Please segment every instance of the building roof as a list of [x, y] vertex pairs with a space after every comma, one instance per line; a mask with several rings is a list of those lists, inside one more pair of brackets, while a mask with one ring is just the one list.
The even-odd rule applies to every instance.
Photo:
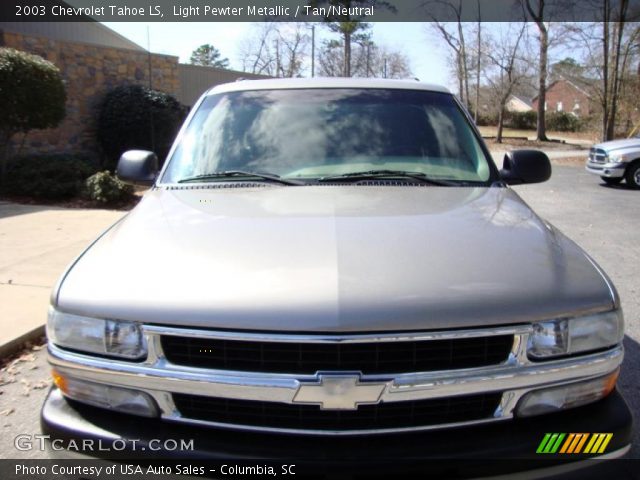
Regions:
[[[147, 51], [143, 47], [105, 26], [89, 16], [83, 15], [75, 18], [84, 20], [82, 21], [38, 22], [0, 22], [0, 30], [27, 35], [46, 37], [54, 40], [74, 42], [140, 51]], [[69, 1], [57, 0], [40, 0], [39, 4], [50, 6], [57, 5], [64, 7], [73, 7]], [[72, 0], [76, 4], [80, 3], [76, 0]]]
[[147, 51], [142, 47], [128, 39], [108, 28], [98, 22], [0, 22], [0, 30], [13, 33], [17, 33], [30, 36], [36, 36], [49, 38], [55, 40], [82, 43], [101, 46], [141, 51]]
[[233, 91], [284, 89], [329, 88], [356, 88], [422, 90], [439, 92], [444, 93], [450, 93], [448, 89], [442, 86], [424, 83], [413, 80], [398, 80], [382, 79], [360, 78], [303, 78], [252, 80], [243, 80], [216, 86], [211, 89], [207, 92], [207, 95]]
[[512, 94], [511, 97], [512, 98], [520, 102], [529, 107], [532, 107], [532, 101], [530, 101], [526, 99], [523, 97]]
[[[546, 88], [546, 91], [548, 91], [556, 84], [560, 82], [564, 82], [572, 86], [572, 87], [586, 96], [590, 98], [593, 96], [583, 88], [579, 86], [574, 82], [563, 77], [559, 77], [559, 78], [550, 83]], [[538, 95], [532, 98], [532, 102], [538, 98]], [[586, 78], [584, 82], [587, 82]]]

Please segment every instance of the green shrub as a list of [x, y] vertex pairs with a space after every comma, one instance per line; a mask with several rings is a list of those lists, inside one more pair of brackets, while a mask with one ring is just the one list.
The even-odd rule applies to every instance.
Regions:
[[130, 199], [133, 193], [133, 187], [121, 181], [108, 171], [101, 171], [86, 179], [85, 184], [84, 195], [91, 200], [106, 204], [112, 203], [116, 203]]
[[498, 118], [497, 114], [482, 114], [482, 113], [478, 115], [477, 122], [476, 122], [478, 126], [496, 126], [498, 123]]
[[505, 112], [505, 126], [510, 128], [522, 130], [527, 130], [536, 129], [537, 125], [537, 112], [532, 110], [533, 111], [519, 112]]
[[546, 114], [546, 128], [550, 131], [573, 132], [579, 131], [581, 127], [581, 123], [578, 117], [572, 114], [564, 112], [554, 112]]
[[9, 142], [14, 135], [20, 132], [25, 133], [33, 129], [43, 129], [57, 126], [65, 116], [66, 91], [62, 76], [59, 70], [56, 66], [39, 56], [8, 48], [0, 48], [0, 181], [5, 181], [8, 166], [7, 151]]
[[7, 180], [3, 188], [3, 192], [8, 194], [26, 196], [43, 199], [64, 199], [74, 197], [80, 193], [84, 184], [84, 180], [92, 174], [95, 170], [86, 159], [74, 155], [64, 154], [39, 154], [14, 158], [9, 163], [7, 173]]
[[65, 88], [61, 73], [55, 65], [39, 56], [8, 48], [0, 48], [0, 105], [2, 105], [2, 115], [0, 115], [0, 130], [8, 130], [14, 133], [57, 126], [65, 116], [65, 107], [66, 95]]
[[149, 89], [139, 85], [125, 85], [114, 88], [106, 95], [100, 109], [98, 121], [97, 138], [105, 156], [104, 167], [114, 172], [120, 155], [129, 149], [138, 149], [154, 151], [162, 163], [166, 156], [185, 116], [186, 110], [174, 97], [166, 93]]

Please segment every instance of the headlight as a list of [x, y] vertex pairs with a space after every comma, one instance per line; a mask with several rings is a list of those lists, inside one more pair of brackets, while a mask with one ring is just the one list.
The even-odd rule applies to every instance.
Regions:
[[50, 307], [47, 325], [47, 337], [54, 344], [61, 347], [89, 353], [129, 359], [141, 359], [147, 355], [147, 348], [140, 324], [135, 322], [114, 320], [107, 320], [64, 313]]
[[618, 156], [614, 155], [612, 155], [607, 157], [607, 163], [614, 163], [616, 164], [622, 162], [622, 158]]
[[614, 310], [608, 312], [579, 317], [535, 323], [533, 327], [533, 333], [529, 336], [528, 349], [528, 356], [534, 360], [541, 360], [561, 356], [589, 352], [616, 345], [622, 341], [624, 333], [622, 310]]

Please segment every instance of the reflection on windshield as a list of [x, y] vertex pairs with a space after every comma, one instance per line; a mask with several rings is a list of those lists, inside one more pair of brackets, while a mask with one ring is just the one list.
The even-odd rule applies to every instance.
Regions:
[[287, 178], [311, 179], [360, 171], [387, 170], [421, 172], [434, 178], [485, 182], [491, 177], [488, 162], [466, 119], [450, 95], [426, 91], [379, 89], [296, 89], [292, 90], [263, 90], [234, 92], [209, 96], [196, 112], [169, 163], [163, 182], [176, 182], [182, 179], [219, 171], [240, 170], [275, 174]]

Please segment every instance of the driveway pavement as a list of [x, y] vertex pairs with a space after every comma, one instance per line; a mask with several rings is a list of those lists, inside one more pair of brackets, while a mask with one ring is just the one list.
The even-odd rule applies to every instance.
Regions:
[[52, 288], [66, 266], [101, 232], [123, 215], [123, 211], [71, 209], [0, 202], [0, 306], [0, 350], [14, 340], [43, 325], [45, 321], [49, 297]]
[[[586, 173], [582, 167], [555, 166], [551, 180], [543, 184], [514, 187], [524, 200], [532, 206], [537, 213], [548, 220], [583, 247], [609, 274], [620, 292], [627, 325], [626, 353], [619, 384], [636, 417], [640, 422], [640, 274], [640, 226], [637, 209], [640, 191], [632, 191], [622, 187], [607, 187], [598, 178]], [[43, 321], [47, 295], [50, 287], [65, 264], [99, 231], [121, 216], [123, 212], [49, 210], [38, 207], [19, 207], [0, 204], [0, 276], [2, 292], [39, 292], [38, 288], [45, 291], [40, 300], [45, 306], [27, 303], [14, 299], [16, 315], [28, 318], [27, 309]], [[0, 373], [0, 442], [0, 458], [45, 458], [46, 454], [38, 451], [20, 452], [13, 447], [13, 440], [17, 434], [39, 434], [38, 411], [50, 383], [43, 350], [27, 352], [8, 369]], [[634, 444], [629, 457], [640, 459], [640, 429], [636, 423]], [[16, 231], [24, 230], [20, 237], [22, 243], [9, 243], [6, 235], [12, 225]], [[0, 335], [11, 321], [6, 310], [2, 313]], [[31, 254], [38, 247], [49, 254]], [[16, 284], [8, 285], [8, 279], [14, 279]], [[24, 266], [25, 260], [32, 263], [32, 267]], [[42, 247], [50, 241], [52, 246]]]

